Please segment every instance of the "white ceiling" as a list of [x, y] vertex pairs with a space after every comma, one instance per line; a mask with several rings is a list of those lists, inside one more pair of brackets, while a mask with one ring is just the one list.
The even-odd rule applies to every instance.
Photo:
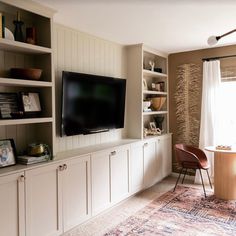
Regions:
[[[164, 52], [169, 53], [185, 51], [197, 49], [208, 48], [207, 42], [207, 38], [212, 35], [219, 35], [236, 28], [236, 0], [115, 0], [35, 0], [42, 4], [49, 6], [58, 11], [55, 16], [54, 21], [102, 38], [123, 44], [128, 44], [143, 43]], [[236, 33], [220, 40], [218, 46], [232, 44], [236, 44]]]

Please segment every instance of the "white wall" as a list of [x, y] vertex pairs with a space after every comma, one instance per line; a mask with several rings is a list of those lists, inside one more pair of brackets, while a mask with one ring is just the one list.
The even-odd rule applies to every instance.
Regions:
[[85, 33], [58, 24], [54, 24], [54, 59], [55, 69], [56, 101], [56, 125], [57, 123], [56, 132], [56, 148], [57, 152], [64, 151], [85, 146], [118, 140], [124, 135], [125, 131], [120, 129], [97, 134], [85, 135], [80, 135], [68, 137], [60, 137], [60, 119], [61, 113], [60, 109], [61, 105], [61, 78], [63, 70], [86, 73], [117, 77], [120, 78], [127, 78], [127, 72], [126, 65], [127, 63], [126, 50], [124, 46], [89, 35]]

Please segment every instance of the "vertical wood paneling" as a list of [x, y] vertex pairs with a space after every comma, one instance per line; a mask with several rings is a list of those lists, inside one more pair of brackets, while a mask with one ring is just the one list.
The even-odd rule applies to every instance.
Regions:
[[61, 102], [61, 81], [62, 71], [65, 70], [77, 72], [94, 74], [117, 77], [123, 78], [127, 77], [125, 65], [123, 62], [124, 58], [126, 61], [126, 51], [124, 47], [118, 44], [107, 41], [58, 24], [56, 24], [54, 28], [54, 42], [56, 79], [56, 108], [57, 132], [56, 142], [57, 152], [92, 145], [118, 140], [122, 138], [122, 134], [125, 130], [110, 130], [112, 131], [97, 134], [85, 135], [80, 135], [69, 137], [59, 137], [60, 130]]

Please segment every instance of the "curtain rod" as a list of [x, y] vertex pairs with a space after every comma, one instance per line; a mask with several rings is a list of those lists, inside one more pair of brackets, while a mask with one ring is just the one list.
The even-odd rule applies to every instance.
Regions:
[[226, 56], [215, 57], [209, 58], [203, 58], [202, 61], [208, 61], [222, 59], [234, 57], [236, 57], [236, 55], [230, 55]]

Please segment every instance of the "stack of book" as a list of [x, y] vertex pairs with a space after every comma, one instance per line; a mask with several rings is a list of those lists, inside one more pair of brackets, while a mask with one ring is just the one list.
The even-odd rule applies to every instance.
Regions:
[[50, 155], [36, 156], [29, 156], [26, 155], [22, 156], [18, 156], [17, 158], [17, 162], [21, 164], [27, 164], [25, 165], [38, 163], [50, 160]]

